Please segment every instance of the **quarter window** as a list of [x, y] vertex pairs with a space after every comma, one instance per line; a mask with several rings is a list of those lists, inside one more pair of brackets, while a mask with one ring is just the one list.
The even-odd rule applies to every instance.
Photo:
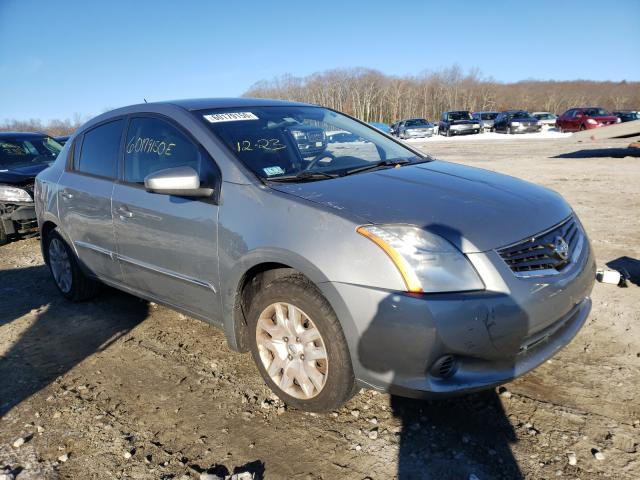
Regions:
[[143, 183], [146, 176], [155, 172], [166, 169], [183, 166], [189, 166], [199, 173], [203, 186], [213, 187], [213, 172], [212, 161], [203, 153], [201, 148], [195, 144], [184, 134], [166, 121], [156, 118], [133, 118], [130, 123], [125, 146], [125, 165], [124, 180], [133, 183]]
[[74, 159], [74, 168], [81, 172], [109, 178], [116, 178], [117, 172], [118, 155], [120, 144], [123, 125], [123, 120], [116, 120], [96, 127], [86, 132], [82, 144], [80, 155]]

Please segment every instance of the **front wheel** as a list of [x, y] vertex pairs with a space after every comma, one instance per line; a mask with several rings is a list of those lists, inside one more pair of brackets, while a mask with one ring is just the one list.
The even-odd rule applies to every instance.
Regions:
[[45, 242], [46, 262], [48, 265], [55, 283], [57, 287], [64, 297], [72, 301], [81, 301], [93, 297], [97, 292], [99, 285], [96, 281], [88, 277], [83, 273], [73, 252], [59, 233], [55, 230], [48, 234], [44, 240]]
[[249, 321], [252, 356], [263, 378], [272, 391], [286, 403], [302, 410], [316, 412], [326, 412], [340, 407], [355, 394], [356, 385], [346, 340], [336, 315], [327, 301], [314, 285], [302, 276], [293, 275], [273, 281], [256, 295], [250, 306]]

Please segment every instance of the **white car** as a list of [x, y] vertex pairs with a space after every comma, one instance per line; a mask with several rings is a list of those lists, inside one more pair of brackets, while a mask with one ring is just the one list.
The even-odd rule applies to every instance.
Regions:
[[538, 119], [540, 125], [541, 125], [542, 129], [547, 130], [555, 127], [556, 123], [557, 115], [553, 114], [549, 112], [532, 112], [532, 116]]

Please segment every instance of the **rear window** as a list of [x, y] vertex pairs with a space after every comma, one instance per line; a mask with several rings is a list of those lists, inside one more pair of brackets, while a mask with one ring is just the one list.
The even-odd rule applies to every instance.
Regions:
[[96, 127], [86, 132], [83, 140], [80, 154], [75, 165], [75, 169], [84, 173], [110, 178], [116, 178], [117, 174], [118, 153], [119, 151], [122, 130], [124, 121], [120, 119]]
[[498, 115], [498, 113], [496, 112], [490, 112], [488, 113], [482, 113], [480, 114], [480, 118], [483, 120], [494, 120]]

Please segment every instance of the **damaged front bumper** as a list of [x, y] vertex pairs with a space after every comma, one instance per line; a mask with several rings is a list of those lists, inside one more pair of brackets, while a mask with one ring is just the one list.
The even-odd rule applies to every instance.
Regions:
[[420, 295], [386, 291], [348, 284], [333, 284], [341, 300], [332, 304], [343, 323], [351, 323], [346, 329], [355, 374], [361, 386], [404, 396], [424, 398], [453, 395], [490, 388], [509, 381], [542, 364], [570, 342], [584, 324], [591, 308], [590, 294], [595, 280], [595, 261], [591, 248], [587, 246], [571, 269], [551, 277], [517, 278], [496, 252], [469, 254], [468, 258], [485, 279], [486, 291]]
[[37, 234], [38, 228], [34, 203], [5, 203], [0, 205], [0, 221], [7, 235], [26, 235]]

